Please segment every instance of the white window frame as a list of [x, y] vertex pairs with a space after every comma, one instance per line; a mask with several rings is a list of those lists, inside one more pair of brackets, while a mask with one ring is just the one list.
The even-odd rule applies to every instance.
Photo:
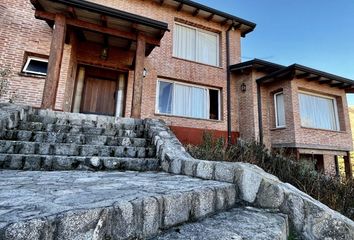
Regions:
[[[176, 29], [176, 27], [175, 26], [178, 25], [192, 29], [194, 29], [196, 32], [195, 45], [195, 59], [193, 60], [186, 59], [184, 60], [191, 61], [192, 61], [203, 64], [218, 67], [220, 67], [220, 34], [210, 31], [205, 30], [195, 27], [185, 24], [177, 22], [175, 22], [175, 24], [174, 29]], [[205, 63], [201, 62], [197, 60], [198, 46], [197, 48], [198, 39], [199, 35], [197, 33], [199, 32], [203, 32], [208, 34], [213, 35], [217, 37], [217, 46], [216, 51], [217, 60], [216, 65]], [[176, 54], [173, 49], [173, 57], [174, 57], [181, 59], [185, 59], [178, 56], [176, 56]], [[174, 45], [174, 41], [175, 33], [174, 31], [173, 38], [173, 43]]]
[[302, 127], [307, 128], [311, 128], [324, 130], [331, 131], [340, 131], [340, 125], [338, 111], [337, 102], [335, 97], [333, 97], [326, 95], [304, 91], [300, 90], [298, 93], [298, 97], [299, 105], [300, 108], [300, 94], [304, 94], [306, 95], [319, 97], [329, 99], [333, 101], [335, 118], [336, 122], [336, 129], [329, 129], [317, 127], [312, 127], [304, 126], [302, 125], [301, 112], [299, 108], [300, 122], [301, 126]]
[[[177, 81], [160, 78], [157, 80], [156, 89], [155, 108], [155, 114], [164, 115], [174, 117], [172, 116], [176, 117], [191, 118], [205, 120], [217, 121], [221, 121], [221, 90], [217, 88], [209, 87], [205, 87], [200, 85], [194, 84], [185, 83]], [[218, 91], [218, 119], [202, 118], [197, 118], [189, 116], [184, 116], [176, 115], [172, 113], [171, 114], [165, 113], [160, 113], [159, 110], [159, 104], [160, 86], [160, 82], [165, 82], [172, 83], [173, 85], [177, 84], [185, 86], [195, 87], [204, 89], [209, 91], [210, 89]], [[210, 99], [209, 97], [208, 108], [210, 112]], [[174, 100], [174, 90], [173, 93], [172, 97]], [[172, 101], [171, 105], [172, 103], [173, 105], [173, 99]], [[172, 108], [173, 110], [173, 106], [171, 106]]]
[[46, 73], [39, 72], [33, 71], [27, 70], [27, 69], [29, 65], [32, 60], [43, 62], [44, 62], [48, 63], [48, 59], [38, 57], [28, 56], [27, 59], [26, 63], [23, 68], [22, 72], [26, 73], [40, 75], [45, 76], [48, 74]]
[[278, 92], [274, 94], [274, 102], [275, 116], [276, 128], [285, 128], [286, 126], [286, 119], [285, 117], [285, 121], [284, 125], [279, 125], [278, 120], [277, 105], [277, 96], [281, 94], [283, 95], [284, 103], [284, 116], [285, 114], [285, 102], [284, 95], [283, 91], [279, 92]]

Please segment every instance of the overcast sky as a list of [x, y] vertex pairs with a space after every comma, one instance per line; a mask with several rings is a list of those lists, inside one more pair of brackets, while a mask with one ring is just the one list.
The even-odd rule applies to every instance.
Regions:
[[[236, 0], [194, 0], [197, 2], [229, 13], [253, 22], [257, 24], [255, 31], [247, 35], [242, 41], [242, 60], [246, 61], [254, 58], [258, 58], [269, 61], [285, 65], [296, 63], [345, 77], [350, 79], [354, 79], [354, 0]], [[349, 104], [354, 106], [354, 95], [348, 95]]]

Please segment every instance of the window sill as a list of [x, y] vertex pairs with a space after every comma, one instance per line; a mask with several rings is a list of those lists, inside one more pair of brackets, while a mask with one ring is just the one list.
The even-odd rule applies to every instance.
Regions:
[[281, 126], [283, 127], [277, 127], [269, 129], [272, 131], [280, 130], [283, 130], [287, 128], [286, 126]]
[[156, 113], [153, 115], [157, 116], [172, 117], [176, 118], [180, 118], [194, 120], [206, 121], [210, 122], [219, 123], [223, 121], [221, 120], [205, 119], [201, 118], [197, 118], [184, 116], [172, 115], [166, 114]]
[[220, 66], [216, 66], [212, 65], [199, 62], [191, 60], [181, 58], [172, 56], [173, 59], [180, 60], [192, 63], [198, 64], [204, 66], [210, 67], [218, 69], [224, 69], [224, 68]]
[[46, 79], [46, 76], [42, 75], [31, 74], [27, 73], [19, 72], [18, 74], [19, 76], [28, 77], [36, 78], [41, 79]]
[[325, 129], [319, 128], [307, 127], [301, 126], [301, 128], [310, 130], [314, 130], [327, 132], [342, 133], [346, 133], [346, 131], [336, 130]]

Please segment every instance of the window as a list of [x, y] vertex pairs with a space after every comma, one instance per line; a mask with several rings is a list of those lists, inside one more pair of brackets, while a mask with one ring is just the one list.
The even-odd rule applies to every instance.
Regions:
[[48, 61], [48, 59], [36, 57], [29, 56], [24, 66], [22, 71], [25, 73], [33, 74], [37, 75], [41, 75], [43, 76], [47, 75]]
[[337, 108], [335, 99], [330, 97], [310, 94], [306, 93], [299, 93], [299, 100], [301, 121], [301, 125], [305, 127], [317, 128], [321, 129], [334, 130], [339, 130]]
[[202, 30], [188, 26], [176, 23], [174, 33], [173, 56], [184, 59], [198, 62], [215, 66], [219, 66], [219, 34]]
[[283, 92], [279, 92], [279, 93], [274, 94], [275, 112], [275, 118], [276, 126], [277, 128], [284, 127], [285, 127], [285, 109], [284, 100], [284, 96]]
[[158, 80], [157, 107], [157, 113], [172, 115], [189, 117], [207, 119], [220, 120], [220, 90], [185, 84], [178, 83], [170, 81], [166, 81]]

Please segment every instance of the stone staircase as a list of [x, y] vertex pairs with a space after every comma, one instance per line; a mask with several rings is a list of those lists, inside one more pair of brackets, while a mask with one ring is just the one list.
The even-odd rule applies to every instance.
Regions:
[[282, 183], [279, 179], [250, 164], [215, 162], [194, 159], [187, 152], [165, 123], [155, 119], [138, 120], [40, 110], [33, 110], [28, 107], [5, 104], [0, 105], [0, 240], [44, 240], [59, 239], [63, 240], [80, 239], [110, 240], [117, 239], [150, 239], [167, 240], [172, 239], [217, 240], [242, 239], [287, 240], [290, 234], [291, 239], [326, 239], [354, 239], [354, 222], [335, 212], [289, 184]]
[[118, 119], [116, 124], [115, 117], [65, 113], [41, 110], [38, 110], [27, 116], [26, 121], [21, 121], [17, 128], [1, 131], [0, 136], [0, 168], [4, 169], [19, 170], [122, 170], [151, 171], [158, 170], [159, 165], [156, 156], [156, 148], [147, 137], [143, 120], [125, 119]]

